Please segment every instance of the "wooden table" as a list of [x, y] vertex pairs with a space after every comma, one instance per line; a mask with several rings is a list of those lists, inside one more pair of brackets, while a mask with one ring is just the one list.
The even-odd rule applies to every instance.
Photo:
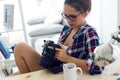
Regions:
[[[49, 72], [46, 70], [39, 70], [41, 71], [29, 72], [31, 73], [22, 74], [14, 76], [3, 78], [0, 80], [64, 80], [63, 77], [63, 73], [55, 74], [53, 74]], [[102, 74], [96, 75], [89, 75], [88, 73], [84, 72], [83, 75], [80, 80], [118, 80], [116, 79], [120, 77], [120, 59], [119, 61], [115, 61], [115, 62], [105, 67], [105, 69]]]

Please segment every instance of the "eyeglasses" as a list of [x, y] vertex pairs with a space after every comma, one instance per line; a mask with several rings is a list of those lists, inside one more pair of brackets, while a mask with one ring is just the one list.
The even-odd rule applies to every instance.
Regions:
[[76, 19], [81, 13], [80, 13], [77, 15], [72, 15], [74, 14], [69, 15], [65, 14], [62, 12], [61, 14], [64, 18], [68, 19], [67, 18], [72, 21], [75, 21]]

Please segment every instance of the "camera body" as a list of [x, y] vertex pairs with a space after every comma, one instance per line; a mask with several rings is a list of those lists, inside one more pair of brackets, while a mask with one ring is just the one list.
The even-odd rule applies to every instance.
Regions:
[[[54, 41], [48, 40], [44, 40], [44, 45], [42, 54], [39, 64], [43, 67], [47, 69], [51, 72], [56, 73], [63, 71], [62, 68], [61, 64], [62, 64], [64, 63], [60, 61], [55, 58], [56, 51], [55, 48], [59, 48], [61, 47], [53, 42]], [[48, 48], [48, 46], [50, 46], [54, 48], [52, 49]]]

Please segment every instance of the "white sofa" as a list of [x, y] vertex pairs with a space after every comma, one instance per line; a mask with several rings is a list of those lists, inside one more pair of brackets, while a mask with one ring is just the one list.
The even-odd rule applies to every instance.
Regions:
[[34, 47], [35, 47], [34, 44], [37, 39], [48, 38], [50, 38], [58, 34], [59, 34], [63, 27], [66, 22], [63, 18], [61, 14], [61, 13], [63, 10], [64, 0], [41, 0], [41, 4], [39, 6], [35, 4], [39, 1], [34, 0], [27, 2], [31, 4], [27, 5], [27, 7], [26, 7], [26, 3], [22, 6], [26, 8], [22, 9], [24, 10], [25, 26], [27, 36], [27, 40], [30, 45]]
[[67, 24], [65, 19], [63, 19], [63, 18], [60, 11], [59, 12], [55, 12], [50, 14], [47, 16], [41, 16], [43, 15], [36, 17], [32, 18], [27, 21], [27, 33], [29, 44], [34, 47], [36, 46], [34, 44], [37, 39], [47, 38], [51, 38], [56, 35], [58, 35], [61, 31], [64, 25]]

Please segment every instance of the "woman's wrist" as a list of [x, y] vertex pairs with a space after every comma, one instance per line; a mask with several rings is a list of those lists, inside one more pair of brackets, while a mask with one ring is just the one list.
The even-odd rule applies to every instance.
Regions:
[[71, 59], [70, 60], [71, 56], [67, 55], [65, 59], [65, 63], [69, 63]]

